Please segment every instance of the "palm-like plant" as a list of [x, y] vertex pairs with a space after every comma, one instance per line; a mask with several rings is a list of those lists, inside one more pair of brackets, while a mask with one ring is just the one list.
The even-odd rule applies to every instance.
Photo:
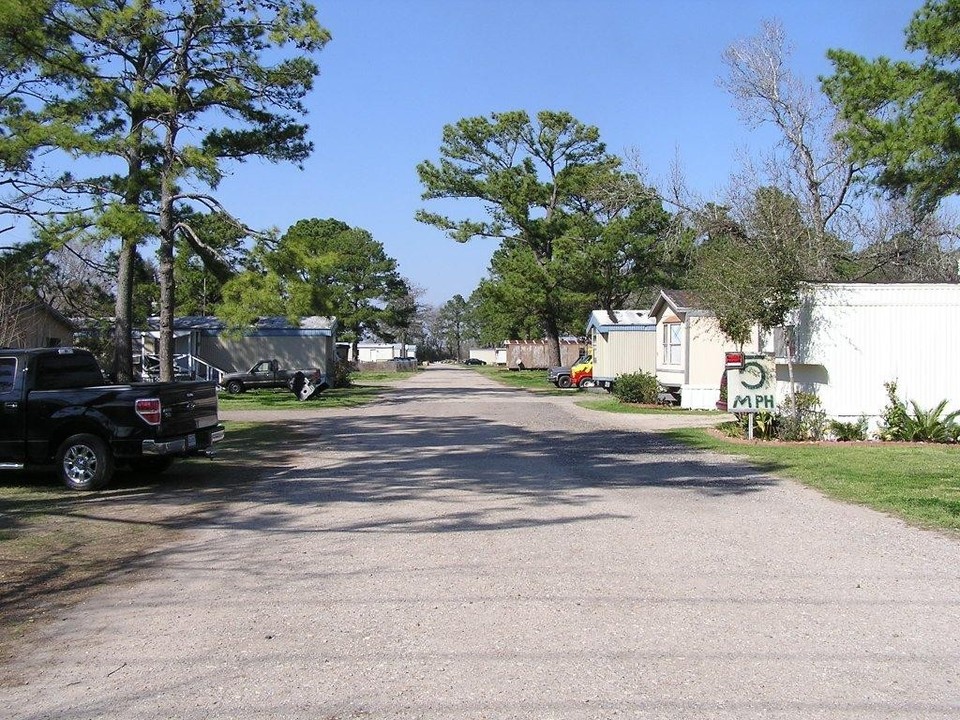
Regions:
[[957, 425], [956, 420], [960, 415], [960, 410], [943, 415], [947, 405], [948, 401], [944, 400], [930, 410], [924, 410], [914, 401], [910, 401], [914, 413], [906, 418], [903, 431], [906, 440], [943, 443], [952, 442], [957, 435]]

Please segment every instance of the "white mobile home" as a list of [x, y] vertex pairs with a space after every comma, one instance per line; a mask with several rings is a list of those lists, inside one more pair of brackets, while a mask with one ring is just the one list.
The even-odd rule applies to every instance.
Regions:
[[[960, 410], [960, 371], [957, 360], [960, 355], [960, 284], [812, 284], [803, 292], [801, 305], [792, 315], [788, 329], [794, 338], [794, 377], [799, 389], [816, 392], [826, 413], [833, 418], [852, 420], [864, 414], [876, 420], [888, 403], [884, 383], [896, 381], [901, 400], [915, 401], [924, 409], [934, 408], [941, 400], [948, 399], [948, 410]], [[784, 398], [788, 391], [788, 371], [784, 342], [778, 342], [775, 347], [768, 345], [767, 350], [776, 352], [779, 397]]]
[[642, 371], [653, 374], [656, 370], [656, 320], [643, 310], [618, 310], [610, 312], [603, 310], [596, 310], [591, 313], [586, 329], [586, 333], [593, 358], [593, 379], [599, 386], [610, 388], [618, 376]]
[[357, 356], [356, 360], [362, 363], [370, 363], [390, 361], [400, 359], [416, 358], [416, 346], [397, 343], [386, 343], [360, 342], [357, 347]]
[[506, 365], [506, 348], [472, 348], [469, 352], [469, 359], [479, 360], [489, 365]]

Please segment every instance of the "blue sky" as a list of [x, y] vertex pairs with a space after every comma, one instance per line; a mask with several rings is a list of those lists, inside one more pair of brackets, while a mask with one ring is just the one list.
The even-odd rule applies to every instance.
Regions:
[[437, 160], [443, 126], [465, 117], [516, 109], [569, 111], [583, 123], [597, 126], [611, 153], [638, 150], [652, 181], [667, 176], [673, 158], [679, 155], [693, 189], [709, 197], [724, 183], [735, 164], [739, 149], [768, 145], [770, 137], [745, 128], [717, 80], [722, 71], [721, 54], [733, 41], [758, 33], [762, 19], [779, 19], [793, 45], [793, 71], [811, 80], [831, 70], [824, 53], [833, 47], [870, 55], [903, 56], [903, 30], [920, 3], [901, 0], [763, 1], [643, 0], [322, 0], [317, 3], [320, 21], [334, 37], [319, 57], [322, 72], [308, 101], [314, 153], [302, 170], [256, 162], [242, 165], [219, 188], [222, 202], [252, 226], [285, 228], [302, 218], [330, 216], [369, 230], [399, 262], [401, 274], [426, 290], [425, 301], [436, 306], [458, 293], [468, 297], [485, 273], [495, 242], [481, 240], [462, 245], [412, 218], [422, 204], [415, 166], [425, 159]]

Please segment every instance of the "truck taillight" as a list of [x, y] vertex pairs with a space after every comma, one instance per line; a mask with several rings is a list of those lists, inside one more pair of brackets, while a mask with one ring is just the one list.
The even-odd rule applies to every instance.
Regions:
[[150, 398], [146, 399], [137, 399], [135, 405], [136, 414], [149, 425], [159, 425], [161, 420], [161, 404], [159, 398]]

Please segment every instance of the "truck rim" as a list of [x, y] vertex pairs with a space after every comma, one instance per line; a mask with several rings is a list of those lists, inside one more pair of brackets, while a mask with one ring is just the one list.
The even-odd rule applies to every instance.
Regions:
[[74, 445], [68, 449], [63, 458], [63, 466], [65, 474], [73, 481], [79, 483], [89, 482], [95, 477], [97, 469], [97, 457], [93, 449], [85, 445]]

